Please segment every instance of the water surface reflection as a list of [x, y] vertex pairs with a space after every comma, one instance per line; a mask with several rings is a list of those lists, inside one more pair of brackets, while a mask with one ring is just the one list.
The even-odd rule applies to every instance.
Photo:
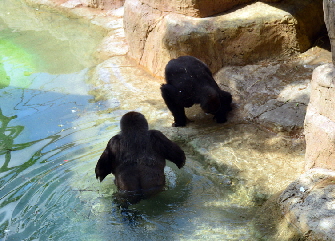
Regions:
[[[113, 134], [114, 118], [108, 114], [99, 114], [107, 107], [103, 102], [95, 103], [88, 93], [92, 88], [84, 83], [89, 76], [89, 69], [96, 64], [92, 55], [96, 47], [103, 37], [103, 32], [96, 28], [44, 10], [32, 8], [18, 0], [10, 1], [5, 0], [0, 2], [0, 56], [1, 60], [0, 71], [0, 190], [0, 238], [4, 240], [31, 240], [36, 239], [45, 240], [49, 238], [53, 240], [77, 239], [81, 232], [89, 232], [95, 223], [91, 221], [85, 229], [85, 221], [78, 229], [78, 223], [74, 220], [80, 220], [83, 209], [77, 192], [73, 191], [70, 184], [73, 173], [70, 169], [90, 159], [90, 155], [94, 155], [94, 149], [100, 149], [102, 140], [110, 136], [101, 130], [109, 129]], [[95, 137], [100, 135], [103, 139], [99, 140]], [[73, 226], [77, 231], [73, 233]]]

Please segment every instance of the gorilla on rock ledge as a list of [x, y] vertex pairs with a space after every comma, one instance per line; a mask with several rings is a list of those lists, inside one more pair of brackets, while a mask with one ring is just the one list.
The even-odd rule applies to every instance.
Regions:
[[186, 126], [188, 120], [185, 114], [185, 108], [193, 106], [195, 104], [199, 104], [205, 113], [213, 114], [217, 123], [225, 123], [227, 120], [227, 113], [232, 110], [231, 106], [232, 100], [232, 95], [228, 92], [221, 90], [215, 81], [208, 66], [198, 59], [191, 56], [182, 56], [178, 58], [170, 60], [166, 66], [165, 71], [165, 76], [166, 84], [161, 85], [161, 90], [162, 96], [167, 106], [174, 116], [174, 123], [171, 125], [175, 127], [182, 126]]
[[156, 130], [149, 130], [147, 121], [141, 113], [131, 111], [122, 117], [120, 122], [121, 132], [110, 139], [106, 147], [96, 165], [95, 171], [97, 180], [103, 181], [106, 176], [111, 173], [115, 175], [115, 183], [119, 191], [119, 198], [129, 203], [135, 203], [160, 191], [164, 188], [165, 182], [164, 168], [166, 164], [166, 159], [176, 164], [179, 169], [184, 166], [186, 157], [183, 150], [175, 143], [170, 140], [162, 133]]

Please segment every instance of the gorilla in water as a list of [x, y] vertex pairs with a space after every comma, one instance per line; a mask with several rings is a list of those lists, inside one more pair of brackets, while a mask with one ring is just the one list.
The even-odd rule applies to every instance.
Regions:
[[167, 106], [174, 116], [174, 123], [171, 125], [177, 127], [186, 125], [188, 120], [185, 114], [184, 107], [190, 107], [195, 104], [199, 104], [205, 113], [213, 114], [217, 123], [223, 123], [227, 121], [227, 113], [232, 110], [231, 106], [232, 100], [232, 95], [228, 92], [221, 90], [215, 81], [208, 66], [198, 59], [191, 56], [183, 56], [169, 61], [165, 69], [165, 74], [166, 84], [161, 85], [161, 90], [162, 96]]
[[165, 184], [164, 168], [166, 164], [166, 159], [174, 163], [180, 168], [184, 166], [186, 157], [183, 150], [175, 143], [171, 141], [163, 134], [160, 131], [148, 129], [148, 123], [143, 114], [136, 112], [129, 112], [122, 117], [120, 122], [121, 132], [110, 139], [106, 147], [97, 163], [95, 170], [96, 178], [103, 181], [106, 176], [111, 173], [115, 175], [115, 183], [119, 191], [118, 196], [120, 202], [135, 203], [156, 193], [162, 190]]

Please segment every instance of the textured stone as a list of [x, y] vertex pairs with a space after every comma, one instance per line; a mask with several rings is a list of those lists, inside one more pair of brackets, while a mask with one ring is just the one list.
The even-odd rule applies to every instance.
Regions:
[[[142, 0], [143, 3], [148, 5], [153, 8], [157, 9], [163, 12], [172, 12], [194, 17], [205, 17], [224, 12], [236, 6], [243, 4], [254, 2], [256, 0], [214, 0], [216, 1], [210, 0]], [[282, 1], [280, 0], [262, 0], [262, 2], [266, 2], [269, 3]]]
[[319, 67], [315, 69], [313, 73], [311, 85], [312, 89], [312, 94], [311, 98], [310, 103], [316, 110], [320, 114], [325, 116], [331, 120], [335, 122], [335, 101], [333, 98], [335, 95], [335, 83], [333, 78], [334, 72], [334, 68], [332, 64], [328, 64]]
[[275, 63], [263, 65], [232, 66], [224, 67], [214, 76], [222, 89], [229, 90], [233, 96], [233, 102], [237, 108], [234, 111], [234, 116], [237, 120], [246, 119], [259, 123], [275, 131], [299, 132], [303, 129], [304, 119], [309, 98], [310, 87], [309, 85], [313, 69], [312, 66], [297, 65], [294, 63]]
[[120, 7], [124, 5], [125, 0], [51, 0], [58, 5], [62, 5], [61, 4], [66, 7], [73, 8], [80, 6], [91, 7], [91, 8], [108, 9], [106, 10], [115, 9]]
[[305, 158], [306, 162], [305, 169], [307, 170], [314, 167], [328, 168], [329, 169], [335, 170], [335, 134], [335, 123], [326, 117], [319, 114], [316, 110], [309, 106], [306, 114], [305, 121], [305, 129], [306, 151]]
[[89, 7], [103, 9], [115, 9], [124, 5], [125, 0], [80, 0], [83, 6], [87, 6]]
[[335, 64], [335, 1], [333, 0], [325, 0], [323, 1], [324, 11], [324, 17], [328, 32], [328, 35], [331, 43], [332, 55], [333, 64]]
[[125, 4], [124, 27], [129, 46], [129, 56], [157, 76], [163, 76], [165, 66], [170, 59], [185, 55], [192, 55], [207, 63], [214, 73], [224, 66], [229, 65], [242, 65], [251, 64], [263, 59], [283, 58], [308, 49], [314, 41], [316, 36], [324, 26], [322, 4], [322, 0], [300, 0], [296, 1], [290, 0], [270, 5], [261, 2], [257, 2], [215, 17], [197, 18], [171, 12], [165, 12], [144, 3], [140, 0], [127, 0]]
[[335, 172], [323, 169], [316, 168], [309, 171], [301, 176], [287, 187], [277, 200], [286, 219], [303, 234], [305, 238], [304, 240], [324, 240], [322, 241], [331, 240], [335, 240]]
[[314, 71], [312, 77], [310, 102], [308, 106], [304, 124], [305, 128], [306, 148], [306, 170], [315, 167], [320, 167], [335, 170], [335, 115], [334, 111], [335, 107], [335, 87], [333, 75], [334, 69], [332, 64], [328, 64], [317, 67]]

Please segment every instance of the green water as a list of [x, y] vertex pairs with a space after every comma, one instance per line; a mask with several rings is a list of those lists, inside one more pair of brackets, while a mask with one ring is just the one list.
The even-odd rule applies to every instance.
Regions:
[[99, 92], [108, 92], [104, 86], [97, 87], [87, 84], [92, 82], [90, 72], [98, 62], [93, 56], [96, 47], [104, 37], [104, 32], [84, 21], [69, 18], [58, 13], [27, 6], [22, 0], [1, 0], [0, 5], [0, 183], [0, 240], [193, 240], [197, 239], [242, 240], [252, 240], [250, 221], [255, 210], [255, 203], [250, 199], [251, 195], [234, 180], [235, 171], [207, 164], [198, 156], [187, 150], [187, 164], [181, 171], [171, 164], [166, 168], [167, 186], [165, 191], [154, 197], [132, 206], [125, 212], [121, 212], [113, 202], [113, 194], [116, 190], [111, 175], [101, 184], [95, 179], [94, 167], [108, 140], [119, 131], [119, 118], [128, 111], [118, 109], [119, 101], [112, 98], [97, 102], [90, 93]]
[[[87, 93], [92, 89], [85, 82], [89, 76], [89, 70], [97, 63], [93, 56], [96, 47], [104, 37], [104, 32], [86, 23], [44, 10], [26, 6], [23, 1], [3, 0], [0, 4], [0, 167], [0, 240], [45, 240], [49, 238], [53, 240], [71, 240], [72, 234], [75, 240], [81, 232], [89, 232], [95, 222], [85, 223], [73, 233], [71, 227], [76, 227], [84, 209], [76, 191], [73, 191], [69, 184], [73, 175], [72, 168], [97, 157], [96, 153], [91, 151], [97, 145], [101, 148], [100, 144], [104, 140], [95, 138], [99, 135], [107, 139], [111, 134], [101, 134], [102, 130], [110, 129], [113, 134], [114, 119], [110, 116], [98, 113], [105, 108], [104, 102], [96, 103], [92, 102], [93, 97]], [[85, 224], [89, 229], [85, 231]]]

